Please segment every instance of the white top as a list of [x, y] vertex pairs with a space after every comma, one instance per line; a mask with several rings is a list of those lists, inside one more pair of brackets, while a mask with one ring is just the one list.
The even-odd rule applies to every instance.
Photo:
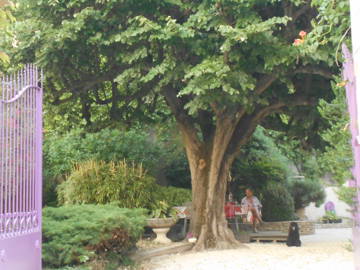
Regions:
[[242, 200], [241, 203], [242, 207], [250, 208], [254, 208], [258, 209], [262, 207], [262, 205], [259, 200], [256, 196], [253, 196], [249, 198], [245, 196]]

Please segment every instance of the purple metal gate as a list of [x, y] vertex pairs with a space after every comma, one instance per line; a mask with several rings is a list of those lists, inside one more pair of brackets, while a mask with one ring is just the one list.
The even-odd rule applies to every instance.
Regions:
[[[356, 78], [354, 72], [354, 67], [353, 60], [352, 56], [347, 47], [343, 44], [343, 52], [345, 60], [343, 72], [343, 78], [346, 82], [346, 93], [347, 99], [348, 109], [350, 116], [350, 127], [352, 138], [351, 142], [353, 151], [354, 159], [353, 175], [355, 180], [351, 183], [353, 187], [360, 188], [360, 129], [358, 115], [358, 111], [360, 108], [360, 104], [357, 103], [357, 95], [359, 95], [360, 88], [357, 89]], [[356, 199], [357, 205], [354, 214], [354, 218], [353, 239], [355, 255], [355, 266], [356, 270], [360, 270], [360, 211], [359, 207], [360, 199], [360, 193], [358, 188]]]
[[37, 67], [33, 65], [27, 65], [22, 70], [11, 75], [0, 78], [0, 270], [41, 270], [41, 213], [42, 173], [42, 90], [40, 84], [42, 76]]

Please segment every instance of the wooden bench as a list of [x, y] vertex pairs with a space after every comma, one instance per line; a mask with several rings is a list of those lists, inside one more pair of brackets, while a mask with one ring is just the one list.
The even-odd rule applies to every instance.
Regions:
[[250, 240], [253, 241], [259, 242], [262, 241], [281, 242], [286, 242], [287, 238], [287, 234], [279, 231], [263, 231], [261, 232], [255, 233], [251, 233], [250, 236]]

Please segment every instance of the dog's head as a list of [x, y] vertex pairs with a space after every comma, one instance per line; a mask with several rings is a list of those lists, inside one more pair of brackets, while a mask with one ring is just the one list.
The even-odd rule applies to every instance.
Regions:
[[299, 229], [298, 224], [295, 222], [291, 222], [289, 227], [289, 231], [298, 231]]

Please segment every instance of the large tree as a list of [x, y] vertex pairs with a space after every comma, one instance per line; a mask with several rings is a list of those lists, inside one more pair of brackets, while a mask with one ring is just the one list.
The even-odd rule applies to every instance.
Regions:
[[314, 19], [318, 14], [316, 7], [308, 0], [106, 0], [21, 0], [19, 6], [18, 16], [21, 21], [15, 27], [18, 47], [10, 52], [16, 62], [37, 61], [46, 71], [47, 101], [72, 112], [79, 112], [88, 127], [127, 121], [135, 117], [147, 115], [166, 102], [176, 120], [183, 139], [191, 172], [193, 196], [193, 210], [191, 229], [198, 239], [195, 249], [236, 246], [237, 242], [228, 228], [223, 209], [227, 183], [232, 164], [259, 124], [279, 130], [287, 130], [290, 125], [307, 137], [321, 126], [316, 108], [318, 98], [331, 99], [330, 82], [333, 73], [338, 71], [333, 65], [333, 42], [323, 42], [319, 31], [311, 31], [316, 25]]

